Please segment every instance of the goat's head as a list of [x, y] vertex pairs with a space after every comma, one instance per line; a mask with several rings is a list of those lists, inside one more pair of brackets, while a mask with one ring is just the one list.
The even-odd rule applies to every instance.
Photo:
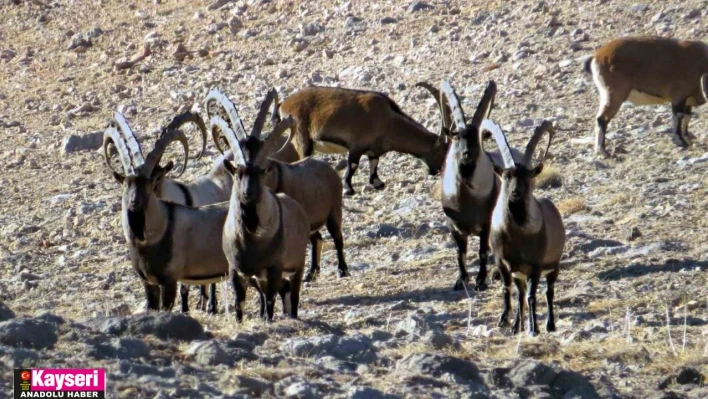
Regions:
[[[179, 141], [183, 145], [185, 153], [184, 163], [178, 175], [183, 173], [187, 163], [187, 156], [189, 149], [187, 138], [181, 130], [175, 128], [173, 124], [163, 130], [152, 151], [144, 157], [139, 143], [124, 117], [116, 112], [114, 120], [110, 122], [109, 126], [104, 134], [104, 141], [103, 145], [106, 162], [114, 177], [123, 187], [122, 206], [128, 213], [130, 226], [137, 239], [143, 240], [145, 227], [145, 212], [150, 200], [166, 175], [175, 166], [171, 160], [164, 166], [160, 165], [161, 159], [168, 145], [175, 141]], [[113, 146], [116, 150], [123, 167], [123, 173], [113, 167], [110, 161], [110, 150]]]
[[484, 118], [490, 114], [496, 92], [496, 86], [494, 82], [490, 81], [470, 123], [466, 123], [464, 112], [458, 97], [451, 85], [447, 81], [443, 81], [439, 91], [426, 83], [419, 83], [418, 86], [426, 88], [435, 98], [439, 107], [441, 118], [440, 136], [446, 138], [441, 142], [440, 147], [445, 149], [442, 156], [448, 151], [453, 151], [460, 164], [465, 176], [473, 175], [478, 160], [483, 153], [481, 131], [480, 127]]
[[[264, 179], [271, 162], [268, 157], [278, 149], [279, 138], [285, 130], [292, 126], [293, 120], [289, 117], [279, 122], [271, 132], [261, 138], [261, 133], [270, 104], [277, 98], [277, 92], [273, 89], [268, 94], [262, 104], [250, 136], [235, 133], [231, 128], [234, 124], [229, 125], [224, 119], [217, 115], [211, 116], [211, 123], [212, 135], [216, 143], [223, 134], [234, 155], [234, 162], [224, 159], [224, 167], [236, 179], [233, 188], [233, 193], [240, 202], [246, 204], [252, 204], [260, 199], [263, 188]], [[240, 119], [235, 109], [231, 103], [232, 114], [239, 122], [234, 125], [240, 125]], [[289, 141], [283, 145], [288, 145]]]
[[[507, 199], [510, 207], [517, 208], [520, 212], [512, 212], [520, 219], [524, 219], [525, 212], [521, 211], [526, 209], [528, 203], [532, 198], [534, 187], [534, 179], [543, 171], [543, 163], [541, 162], [535, 166], [532, 165], [534, 153], [538, 144], [544, 133], [549, 132], [549, 138], [548, 145], [542, 159], [545, 159], [553, 137], [555, 133], [552, 123], [548, 121], [543, 121], [535, 130], [533, 135], [527, 145], [521, 162], [517, 163], [509, 149], [506, 139], [500, 128], [492, 132], [501, 150], [504, 162], [504, 167], [494, 165], [495, 172], [501, 179], [502, 184], [500, 197], [502, 196]], [[521, 225], [525, 220], [517, 220]]]

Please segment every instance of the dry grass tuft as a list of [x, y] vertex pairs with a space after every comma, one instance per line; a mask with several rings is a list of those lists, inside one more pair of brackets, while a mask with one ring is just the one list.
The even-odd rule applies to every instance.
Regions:
[[573, 197], [561, 201], [558, 205], [559, 210], [563, 216], [568, 216], [580, 212], [588, 210], [586, 199], [582, 197]]
[[554, 188], [558, 188], [562, 186], [562, 175], [559, 168], [552, 165], [545, 165], [540, 175], [536, 177], [535, 181], [537, 188], [542, 189]]

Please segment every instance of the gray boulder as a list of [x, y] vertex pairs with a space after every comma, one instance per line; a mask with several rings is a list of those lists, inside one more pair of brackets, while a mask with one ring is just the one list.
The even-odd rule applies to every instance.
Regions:
[[57, 330], [56, 325], [42, 320], [32, 319], [12, 319], [0, 323], [0, 343], [11, 346], [38, 349], [44, 349], [53, 347], [58, 340]]

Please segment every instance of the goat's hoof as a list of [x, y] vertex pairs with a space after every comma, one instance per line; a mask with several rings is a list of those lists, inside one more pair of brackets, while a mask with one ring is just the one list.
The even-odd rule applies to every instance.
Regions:
[[495, 269], [492, 273], [492, 280], [495, 281], [500, 281], [502, 277], [501, 272], [497, 269]]
[[475, 291], [479, 292], [484, 291], [488, 289], [488, 285], [483, 281], [479, 281], [481, 282], [476, 282], [474, 289]]
[[372, 184], [373, 188], [377, 190], [381, 190], [385, 187], [385, 183], [384, 183], [380, 180], [377, 179], [369, 183], [371, 183]]
[[344, 191], [344, 195], [347, 196], [352, 196], [356, 193], [355, 192], [352, 188], [348, 188]]
[[513, 325], [511, 331], [512, 329], [512, 334], [514, 335], [518, 334], [520, 329], [518, 325], [514, 324], [516, 325]]
[[690, 144], [682, 137], [678, 135], [674, 134], [672, 136], [672, 140], [675, 145], [682, 149], [688, 148]]
[[547, 323], [546, 326], [546, 331], [548, 332], [552, 332], [556, 331], [556, 327], [554, 323]]
[[318, 273], [316, 272], [314, 272], [308, 271], [303, 280], [303, 282], [312, 282], [315, 280]]
[[468, 279], [465, 279], [459, 278], [456, 282], [453, 288], [454, 291], [460, 291], [465, 290], [467, 285], [468, 285]]
[[508, 324], [508, 320], [506, 315], [503, 315], [500, 319], [498, 323], [498, 327], [501, 328], [506, 327]]
[[610, 153], [604, 148], [600, 148], [602, 149], [596, 149], [595, 152], [596, 156], [601, 159], [610, 159], [611, 157]]
[[348, 269], [339, 269], [338, 272], [338, 276], [339, 278], [343, 278], [350, 277], [350, 273], [349, 273]]
[[216, 309], [212, 308], [207, 308], [206, 313], [212, 315], [216, 315], [218, 313]]

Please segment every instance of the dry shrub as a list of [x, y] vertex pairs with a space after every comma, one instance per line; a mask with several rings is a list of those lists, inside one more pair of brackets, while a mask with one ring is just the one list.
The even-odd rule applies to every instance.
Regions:
[[584, 197], [573, 197], [561, 201], [558, 205], [558, 208], [562, 215], [567, 216], [580, 212], [584, 211], [588, 209], [586, 201]]
[[559, 169], [552, 165], [545, 165], [540, 175], [536, 177], [535, 182], [537, 188], [542, 189], [554, 188], [558, 188], [562, 186], [562, 175]]

